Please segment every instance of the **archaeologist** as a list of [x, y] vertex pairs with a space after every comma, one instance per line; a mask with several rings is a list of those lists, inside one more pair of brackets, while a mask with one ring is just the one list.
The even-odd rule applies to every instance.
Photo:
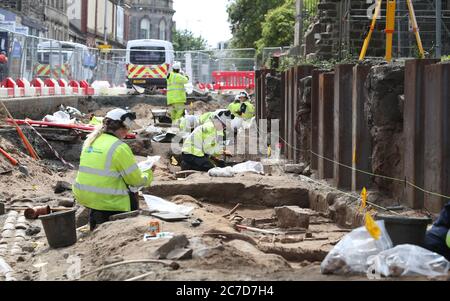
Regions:
[[240, 95], [236, 95], [234, 102], [232, 103], [228, 106], [228, 110], [230, 110], [232, 114], [236, 116], [240, 116], [242, 115], [241, 108], [241, 97]]
[[255, 117], [255, 108], [253, 104], [252, 104], [249, 96], [247, 92], [241, 92], [239, 95], [241, 102], [241, 115], [240, 115], [246, 122], [254, 117]]
[[431, 229], [427, 233], [425, 239], [425, 246], [426, 248], [443, 256], [448, 260], [450, 260], [450, 202], [446, 204], [439, 217], [433, 225]]
[[89, 219], [91, 230], [95, 229], [97, 225], [107, 222], [111, 216], [121, 213], [138, 210], [139, 206], [136, 192], [138, 188], [149, 186], [153, 179], [153, 169], [142, 173], [129, 146], [122, 141], [133, 127], [136, 114], [122, 109], [115, 109], [107, 113], [103, 121], [103, 126], [89, 135], [83, 146], [78, 174], [73, 189], [76, 200], [82, 205], [90, 209], [90, 215]]
[[224, 167], [224, 162], [217, 157], [223, 155], [230, 156], [231, 154], [224, 149], [224, 141], [227, 125], [231, 120], [231, 114], [225, 115], [230, 111], [223, 110], [217, 112], [213, 117], [202, 125], [198, 126], [184, 142], [182, 150], [182, 159], [181, 166], [183, 170], [207, 171], [215, 167]]
[[173, 71], [167, 75], [167, 104], [169, 107], [169, 114], [173, 124], [176, 124], [183, 115], [185, 111], [186, 101], [187, 103], [187, 97], [186, 93], [185, 86], [189, 81], [189, 77], [181, 71], [181, 63], [177, 62], [173, 65]]
[[0, 54], [0, 84], [8, 75], [8, 59], [5, 51], [1, 51]]

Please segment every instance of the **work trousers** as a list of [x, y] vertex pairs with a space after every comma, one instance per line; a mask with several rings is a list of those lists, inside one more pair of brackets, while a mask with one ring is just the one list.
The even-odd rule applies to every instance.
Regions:
[[206, 172], [213, 168], [218, 167], [225, 167], [225, 163], [223, 161], [217, 160], [214, 159], [208, 156], [199, 157], [189, 154], [183, 153], [182, 156], [182, 160], [181, 164], [182, 170], [192, 170]]
[[[94, 231], [97, 226], [101, 224], [105, 223], [109, 221], [110, 217], [119, 214], [124, 213], [126, 212], [116, 211], [104, 211], [100, 210], [90, 209], [89, 222], [91, 231]], [[134, 211], [139, 210], [139, 202], [137, 193], [135, 193], [129, 192], [130, 199], [131, 205], [131, 211]]]

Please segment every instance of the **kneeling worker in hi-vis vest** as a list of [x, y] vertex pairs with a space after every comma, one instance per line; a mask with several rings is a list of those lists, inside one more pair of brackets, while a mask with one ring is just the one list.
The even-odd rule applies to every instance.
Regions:
[[433, 227], [427, 231], [425, 239], [425, 248], [426, 248], [443, 256], [448, 260], [450, 260], [450, 201], [444, 207], [440, 215], [433, 225]]
[[90, 215], [89, 219], [91, 231], [95, 229], [97, 225], [107, 222], [112, 215], [132, 211], [139, 209], [137, 194], [131, 191], [138, 188], [150, 186], [153, 179], [153, 170], [141, 172], [130, 147], [122, 141], [133, 127], [136, 114], [122, 109], [115, 109], [107, 113], [103, 121], [103, 126], [90, 134], [85, 142], [81, 154], [79, 171], [73, 189], [76, 200], [82, 205], [90, 209]]
[[182, 150], [182, 159], [181, 166], [183, 170], [193, 170], [206, 172], [215, 167], [224, 167], [225, 164], [218, 157], [222, 155], [231, 155], [230, 153], [224, 150], [224, 143], [225, 132], [233, 116], [230, 111], [224, 110], [215, 112], [217, 113], [203, 124], [199, 126], [185, 139]]
[[185, 86], [189, 81], [189, 77], [183, 74], [181, 70], [181, 63], [177, 62], [173, 66], [173, 72], [169, 73], [167, 77], [167, 104], [169, 108], [169, 113], [173, 123], [177, 123], [183, 116], [185, 110], [187, 99], [186, 91]]

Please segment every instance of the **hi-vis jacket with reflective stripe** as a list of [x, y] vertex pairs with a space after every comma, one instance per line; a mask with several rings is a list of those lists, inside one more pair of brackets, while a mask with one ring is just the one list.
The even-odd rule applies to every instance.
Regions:
[[104, 211], [125, 211], [131, 211], [129, 192], [128, 186], [137, 187], [145, 187], [150, 185], [153, 179], [153, 175], [152, 171], [142, 173], [136, 164], [136, 160], [129, 146], [114, 136], [109, 134], [103, 134], [95, 140], [91, 147], [83, 148], [80, 160], [80, 164], [79, 171], [73, 189], [75, 197], [80, 204], [88, 208]]
[[212, 121], [209, 121], [204, 124], [198, 127], [185, 139], [182, 150], [183, 153], [190, 154], [199, 157], [204, 157], [205, 155], [216, 156], [220, 154], [223, 148], [222, 143], [223, 143], [224, 135], [223, 131], [218, 131], [215, 127]]
[[241, 114], [241, 103], [239, 102], [233, 102], [228, 106], [228, 110], [230, 110], [233, 115], [237, 117], [239, 117]]
[[205, 113], [201, 115], [200, 114], [199, 120], [199, 124], [202, 125], [206, 123], [211, 120], [214, 116], [214, 112], [208, 112], [206, 113]]
[[242, 114], [242, 118], [246, 120], [248, 120], [254, 117], [255, 115], [255, 108], [253, 104], [251, 102], [247, 101], [243, 103], [246, 105], [246, 109], [245, 113]]
[[175, 72], [171, 72], [167, 78], [167, 105], [180, 104], [185, 104], [187, 100], [186, 92], [185, 90], [185, 86], [189, 81], [188, 77]]

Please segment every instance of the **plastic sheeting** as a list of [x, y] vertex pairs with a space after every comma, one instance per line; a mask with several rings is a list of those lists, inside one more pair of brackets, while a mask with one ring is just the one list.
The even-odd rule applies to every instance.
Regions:
[[354, 230], [343, 238], [332, 250], [325, 258], [321, 265], [321, 272], [324, 274], [339, 274], [343, 275], [348, 274], [367, 273], [370, 266], [367, 261], [370, 256], [376, 255], [383, 251], [387, 250], [393, 247], [393, 244], [385, 228], [384, 221], [376, 221], [381, 230], [381, 236], [379, 240], [374, 240], [364, 226]]
[[174, 204], [175, 203], [170, 202], [158, 197], [149, 195], [144, 195], [144, 198], [149, 210], [151, 211], [156, 210], [154, 211], [173, 213], [177, 213], [181, 214], [188, 215], [194, 210], [194, 207], [187, 206]]
[[442, 256], [418, 246], [406, 244], [404, 245], [400, 245], [388, 250], [386, 250], [368, 259], [368, 264], [374, 271], [374, 272], [386, 277], [415, 276], [423, 276], [432, 277], [447, 276], [450, 268], [450, 263]]

